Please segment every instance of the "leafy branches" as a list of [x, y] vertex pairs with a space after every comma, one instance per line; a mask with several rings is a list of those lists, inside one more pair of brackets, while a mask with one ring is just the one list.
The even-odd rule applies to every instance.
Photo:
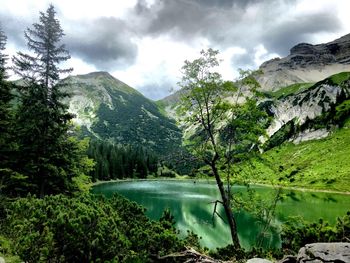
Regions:
[[[268, 120], [267, 115], [258, 106], [257, 101], [259, 84], [254, 77], [257, 72], [241, 71], [241, 77], [234, 83], [230, 81], [224, 81], [219, 73], [214, 70], [221, 63], [217, 57], [218, 51], [209, 49], [205, 51], [202, 49], [200, 58], [185, 62], [182, 68], [183, 76], [180, 84], [184, 89], [182, 101], [182, 112], [185, 117], [184, 122], [189, 126], [192, 133], [187, 146], [193, 154], [201, 159], [210, 169], [212, 174], [215, 178], [221, 195], [219, 202], [215, 202], [215, 206], [219, 203], [223, 205], [230, 228], [233, 244], [238, 244], [237, 231], [230, 200], [231, 196], [231, 186], [230, 179], [234, 171], [232, 167], [234, 163], [248, 158], [250, 154], [258, 149], [259, 137], [264, 135], [264, 129]], [[223, 184], [222, 175], [226, 176], [227, 182], [227, 188]]]

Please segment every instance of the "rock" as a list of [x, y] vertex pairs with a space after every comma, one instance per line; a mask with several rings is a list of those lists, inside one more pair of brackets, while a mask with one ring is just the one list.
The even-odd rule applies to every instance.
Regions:
[[5, 263], [5, 259], [2, 257], [0, 257], [0, 263]]
[[260, 258], [254, 258], [247, 260], [247, 263], [273, 263], [269, 260]]
[[312, 130], [308, 129], [300, 133], [294, 138], [291, 141], [295, 144], [297, 144], [301, 142], [311, 140], [320, 139], [324, 138], [328, 136], [330, 132], [325, 128], [324, 129]]
[[350, 243], [311, 243], [313, 244], [308, 244], [301, 248], [298, 253], [297, 258], [297, 263], [319, 263], [323, 262], [336, 263], [350, 263]]

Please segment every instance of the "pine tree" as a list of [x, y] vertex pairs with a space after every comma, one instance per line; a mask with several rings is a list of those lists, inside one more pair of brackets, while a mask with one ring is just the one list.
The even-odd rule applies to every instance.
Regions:
[[15, 193], [24, 189], [26, 177], [21, 174], [14, 171], [13, 159], [16, 157], [15, 153], [16, 145], [14, 136], [13, 125], [14, 118], [13, 115], [13, 108], [10, 101], [13, 99], [12, 90], [14, 85], [6, 80], [7, 76], [6, 67], [7, 54], [5, 53], [7, 37], [0, 27], [0, 194], [15, 195]]
[[0, 25], [0, 75], [1, 79], [6, 78], [6, 73], [5, 75], [6, 67], [6, 62], [8, 58], [8, 55], [4, 53], [4, 52], [6, 48], [7, 38]]
[[28, 177], [28, 191], [41, 197], [48, 194], [69, 193], [76, 189], [75, 178], [85, 173], [84, 169], [88, 169], [81, 148], [76, 140], [68, 134], [72, 133], [71, 120], [73, 116], [67, 111], [67, 105], [61, 103], [67, 94], [61, 91], [62, 86], [58, 84], [60, 73], [65, 73], [71, 70], [59, 69], [59, 63], [68, 59], [69, 55], [62, 44], [58, 44], [64, 34], [55, 15], [54, 8], [51, 4], [46, 13], [40, 13], [40, 23], [33, 24], [33, 29], [27, 29], [25, 36], [28, 42], [28, 47], [34, 52], [35, 56], [29, 55], [19, 52], [18, 57], [14, 57], [15, 70], [25, 81], [25, 85], [19, 88], [20, 102], [16, 116], [16, 131], [18, 146], [17, 171]]
[[6, 48], [6, 36], [0, 27], [0, 172], [2, 179], [6, 169], [8, 169], [9, 153], [11, 147], [9, 142], [10, 134], [11, 119], [10, 114], [10, 103], [12, 96], [10, 90], [10, 83], [6, 82], [5, 77], [6, 79], [6, 62], [7, 56], [4, 52]]
[[12, 96], [10, 90], [10, 84], [5, 81], [6, 75], [6, 62], [7, 56], [4, 52], [6, 48], [6, 40], [7, 38], [0, 26], [0, 163], [3, 163], [3, 158], [5, 158], [4, 153], [4, 149], [7, 148], [8, 139], [9, 133], [8, 135], [10, 124], [10, 103]]
[[14, 71], [26, 81], [40, 83], [47, 91], [49, 95], [52, 89], [59, 79], [60, 73], [70, 73], [73, 69], [63, 69], [59, 68], [58, 64], [69, 59], [70, 55], [66, 49], [64, 44], [59, 44], [64, 34], [56, 15], [53, 5], [50, 5], [46, 12], [47, 13], [40, 12], [40, 23], [33, 23], [33, 28], [28, 28], [25, 32], [25, 37], [28, 47], [35, 55], [26, 54], [18, 51], [18, 55], [13, 58], [14, 66]]

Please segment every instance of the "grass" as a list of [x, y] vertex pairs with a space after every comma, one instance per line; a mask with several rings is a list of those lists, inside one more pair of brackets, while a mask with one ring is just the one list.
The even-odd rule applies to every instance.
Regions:
[[268, 184], [273, 184], [291, 187], [296, 187], [321, 190], [328, 190], [346, 192], [350, 192], [350, 121], [348, 121], [342, 129], [337, 130], [331, 135], [323, 139], [304, 142], [297, 145], [289, 142], [274, 148], [262, 154], [262, 159], [253, 159], [250, 164], [246, 163], [239, 166], [240, 174], [254, 182]]
[[334, 84], [338, 84], [338, 85], [347, 80], [350, 79], [350, 72], [342, 72], [331, 76], [330, 79]]
[[[290, 95], [295, 94], [308, 89], [314, 85], [316, 84], [314, 83], [298, 83], [283, 87], [275, 91], [266, 92], [267, 95], [274, 98], [279, 99], [286, 97]], [[340, 72], [342, 73], [335, 74], [326, 79], [330, 80], [332, 84], [339, 85], [345, 81], [350, 79], [350, 72]]]
[[307, 90], [309, 88], [315, 84], [313, 83], [298, 83], [283, 87], [275, 91], [266, 92], [267, 95], [277, 99], [279, 99], [283, 97], [286, 97], [292, 94], [295, 94], [301, 91]]

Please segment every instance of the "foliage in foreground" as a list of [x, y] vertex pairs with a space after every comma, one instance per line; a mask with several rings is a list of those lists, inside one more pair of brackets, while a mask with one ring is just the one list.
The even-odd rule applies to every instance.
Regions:
[[250, 251], [246, 251], [238, 247], [231, 245], [225, 247], [219, 248], [215, 251], [211, 251], [210, 254], [214, 258], [222, 260], [231, 260], [241, 262], [246, 262], [247, 259], [257, 257], [274, 259], [281, 258], [285, 255], [296, 255], [301, 247], [305, 246], [307, 244], [319, 242], [350, 242], [350, 210], [346, 215], [337, 219], [337, 223], [333, 226], [321, 219], [317, 222], [311, 223], [305, 221], [299, 217], [293, 218], [283, 224], [281, 235], [282, 247], [281, 249], [269, 248], [271, 249], [254, 248]]
[[158, 222], [152, 221], [145, 216], [143, 208], [119, 196], [114, 196], [109, 199], [89, 194], [85, 194], [78, 197], [72, 198], [61, 195], [50, 196], [40, 199], [31, 196], [19, 199], [7, 205], [5, 211], [7, 215], [3, 222], [1, 231], [12, 244], [12, 252], [27, 262], [124, 262], [128, 261], [137, 262], [147, 262], [152, 258], [179, 250], [183, 247], [183, 243], [178, 239], [174, 226], [167, 215]]
[[332, 226], [327, 222], [326, 222], [321, 219], [316, 223], [310, 223], [303, 220], [299, 218], [294, 218], [294, 220], [290, 220], [284, 224], [281, 235], [282, 241], [282, 246], [283, 250], [294, 253], [297, 253], [300, 247], [304, 246], [306, 244], [318, 242], [350, 242], [350, 211], [348, 211], [346, 216], [337, 218], [336, 226]]

